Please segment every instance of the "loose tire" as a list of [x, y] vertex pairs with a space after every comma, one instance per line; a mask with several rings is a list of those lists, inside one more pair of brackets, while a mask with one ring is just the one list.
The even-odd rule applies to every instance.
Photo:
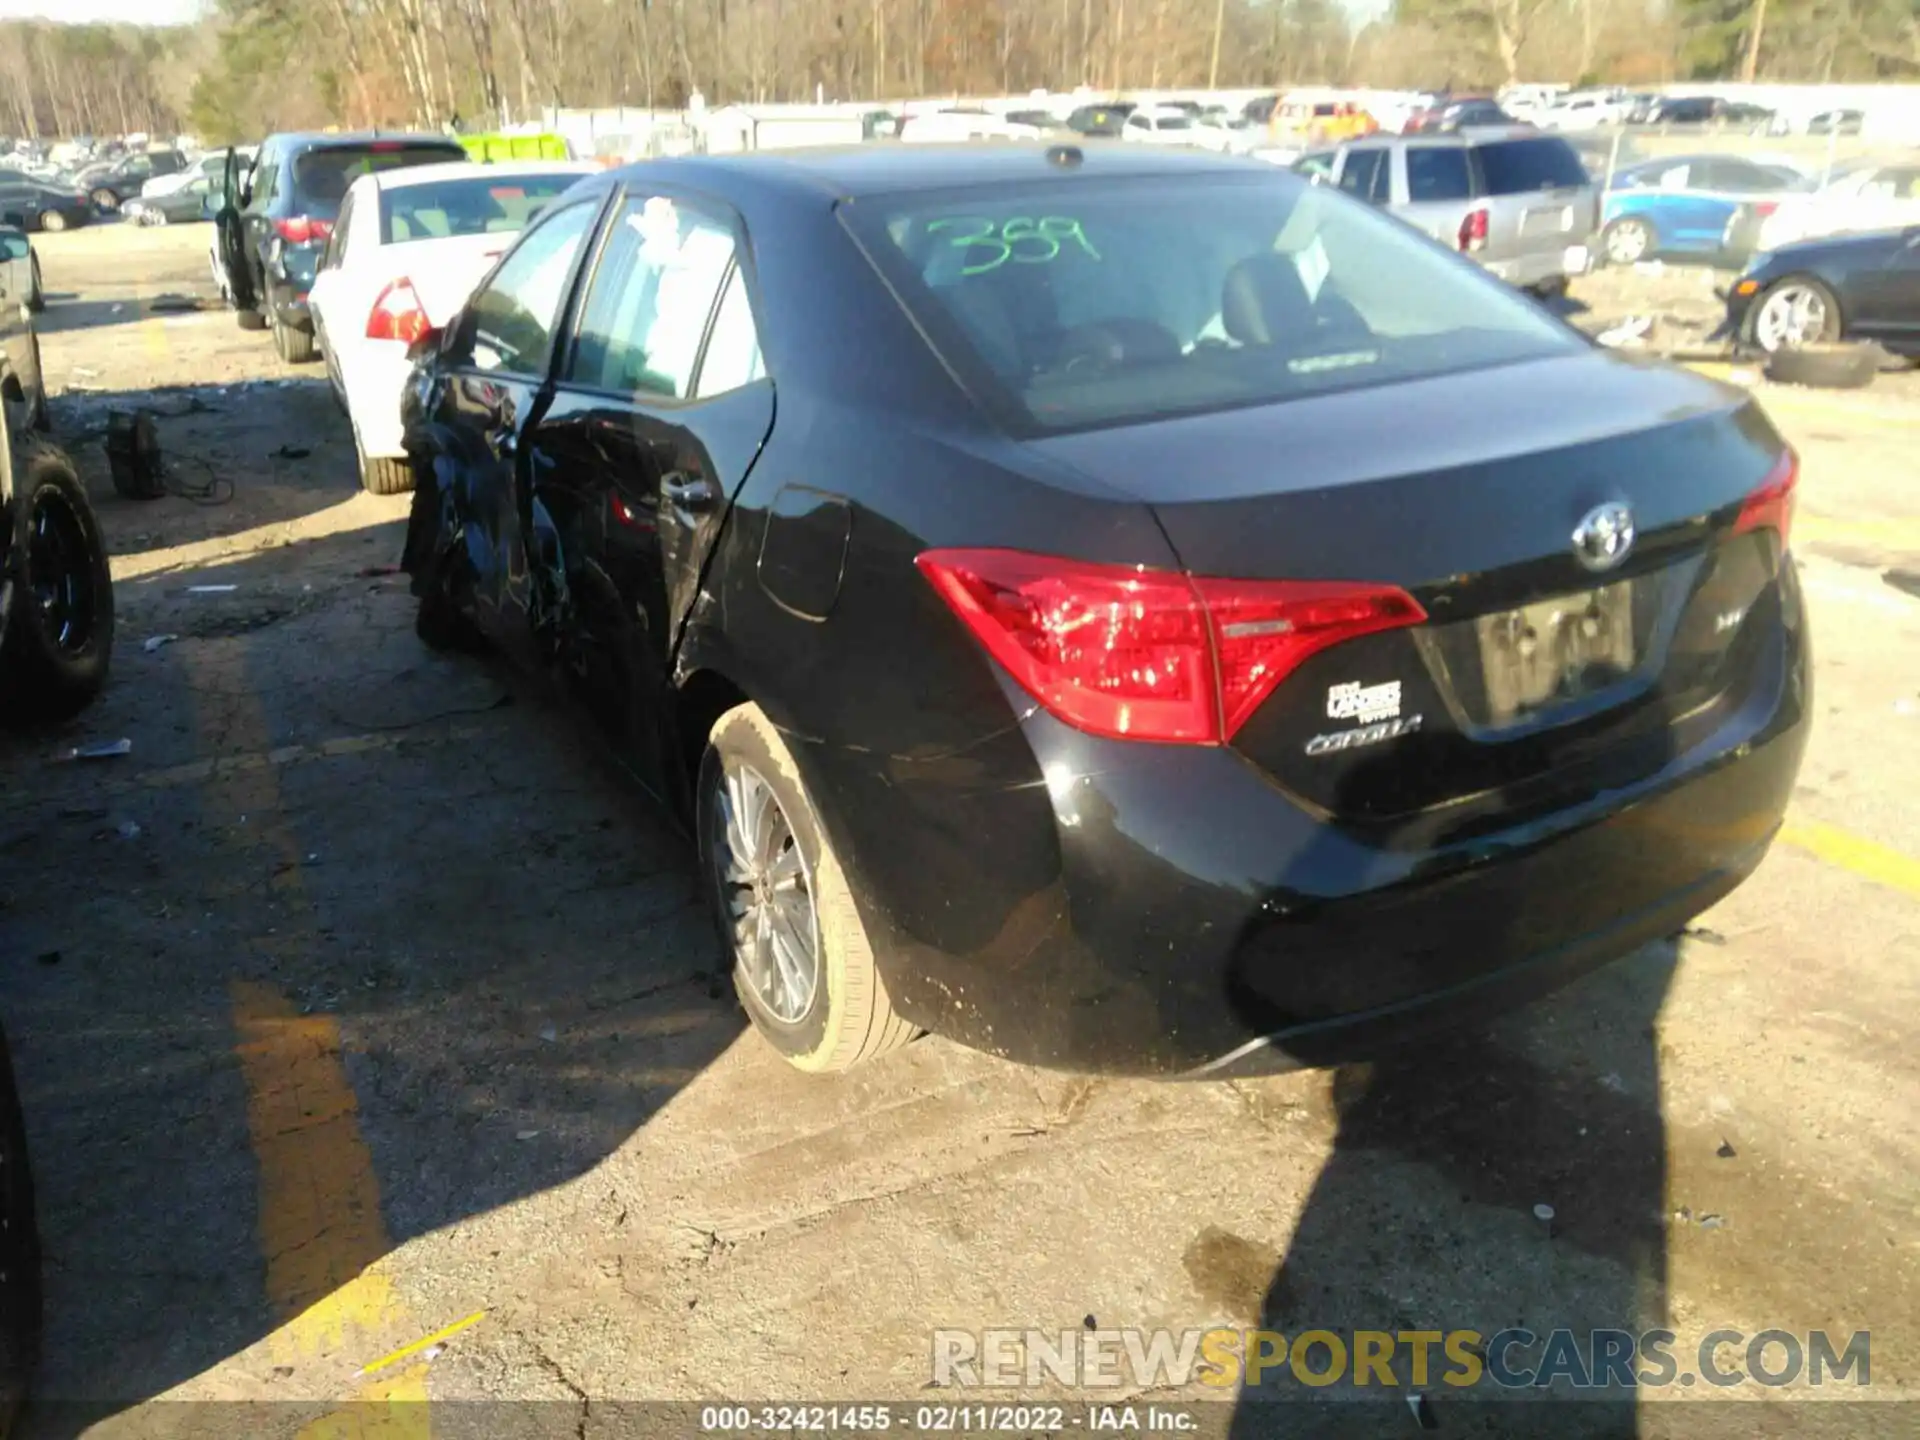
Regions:
[[284, 362], [291, 364], [305, 364], [313, 361], [317, 353], [313, 334], [285, 324], [276, 317], [272, 322], [273, 339], [276, 351]]
[[68, 227], [68, 223], [63, 213], [56, 210], [49, 210], [42, 213], [40, 219], [40, 224], [43, 231], [51, 233], [65, 231]]
[[1859, 389], [1870, 385], [1880, 371], [1880, 352], [1873, 345], [1817, 344], [1777, 352], [1768, 359], [1765, 369], [1769, 379], [1779, 383], [1830, 389]]
[[1628, 217], [1614, 221], [1603, 230], [1601, 237], [1602, 252], [1610, 264], [1629, 265], [1648, 259], [1656, 248], [1657, 238], [1651, 226], [1643, 220]]
[[0, 1034], [0, 1222], [0, 1317], [0, 1435], [15, 1433], [14, 1424], [25, 1401], [41, 1346], [43, 1316], [41, 1253], [26, 1135], [5, 1037]]
[[237, 326], [242, 330], [256, 332], [268, 329], [268, 322], [264, 314], [258, 311], [238, 308], [235, 313]]
[[15, 593], [4, 636], [0, 636], [0, 722], [32, 724], [69, 719], [99, 693], [106, 679], [113, 637], [113, 597], [106, 548], [87, 496], [70, 464], [59, 454], [44, 450], [25, 456], [11, 521], [14, 527], [10, 560]]
[[359, 461], [362, 486], [370, 493], [381, 495], [403, 494], [413, 490], [415, 482], [410, 462], [404, 458], [369, 458], [362, 456]]
[[819, 824], [785, 742], [758, 706], [747, 703], [727, 711], [713, 726], [700, 770], [697, 799], [700, 854], [719, 936], [740, 999], [756, 1029], [796, 1068], [813, 1073], [839, 1072], [905, 1045], [919, 1032], [894, 1011], [841, 865]]

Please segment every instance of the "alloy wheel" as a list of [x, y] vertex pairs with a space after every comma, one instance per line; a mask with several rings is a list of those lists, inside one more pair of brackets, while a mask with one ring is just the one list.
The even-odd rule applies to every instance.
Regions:
[[1608, 259], [1615, 264], [1634, 264], [1645, 258], [1650, 246], [1651, 236], [1646, 227], [1638, 221], [1628, 221], [1617, 225], [1608, 231], [1604, 238]]
[[92, 641], [95, 625], [93, 570], [85, 522], [67, 497], [51, 485], [36, 492], [28, 528], [28, 574], [47, 638], [64, 654], [79, 654]]
[[1784, 349], [1793, 349], [1820, 340], [1824, 335], [1829, 317], [1825, 298], [1806, 285], [1790, 284], [1775, 290], [1767, 296], [1755, 321], [1754, 337], [1764, 350], [1771, 353]]
[[712, 862], [717, 893], [739, 972], [760, 1004], [780, 1023], [795, 1024], [811, 1010], [819, 987], [821, 942], [811, 875], [796, 835], [771, 786], [757, 770], [737, 761], [727, 761], [713, 790]]

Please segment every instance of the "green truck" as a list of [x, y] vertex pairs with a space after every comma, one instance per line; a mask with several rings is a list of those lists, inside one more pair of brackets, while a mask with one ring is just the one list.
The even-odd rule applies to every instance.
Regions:
[[570, 147], [563, 136], [551, 133], [506, 135], [498, 133], [456, 136], [471, 159], [478, 163], [487, 163], [512, 160], [548, 160], [567, 161], [573, 158]]

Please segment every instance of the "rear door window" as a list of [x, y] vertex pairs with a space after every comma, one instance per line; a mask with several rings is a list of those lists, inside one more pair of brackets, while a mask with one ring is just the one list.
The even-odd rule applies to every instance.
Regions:
[[469, 363], [482, 370], [538, 379], [546, 374], [556, 325], [566, 296], [576, 256], [599, 211], [600, 201], [596, 198], [572, 204], [530, 231], [500, 265], [487, 285], [476, 295], [466, 310], [465, 335]]
[[353, 181], [364, 174], [431, 163], [444, 163], [466, 160], [465, 152], [453, 143], [375, 141], [364, 145], [333, 145], [314, 147], [293, 158], [293, 184], [305, 207], [313, 214], [334, 215]]
[[[573, 384], [609, 392], [683, 400], [690, 395], [696, 366], [721, 287], [734, 258], [734, 236], [727, 223], [681, 201], [661, 196], [630, 197], [610, 227], [590, 285], [566, 378]], [[727, 362], [747, 374], [758, 362], [743, 352], [754, 343], [741, 333], [740, 320], [751, 333], [751, 307], [736, 317], [728, 343], [740, 352]]]
[[1589, 185], [1589, 178], [1578, 154], [1564, 141], [1550, 136], [1486, 142], [1473, 147], [1485, 194], [1497, 196]]
[[1458, 148], [1436, 148], [1413, 146], [1406, 151], [1407, 181], [1410, 202], [1464, 200], [1472, 197], [1472, 185], [1466, 150]]
[[1390, 170], [1387, 164], [1388, 151], [1377, 147], [1362, 147], [1349, 150], [1339, 176], [1338, 187], [1359, 198], [1371, 202], [1385, 201], [1388, 197]]

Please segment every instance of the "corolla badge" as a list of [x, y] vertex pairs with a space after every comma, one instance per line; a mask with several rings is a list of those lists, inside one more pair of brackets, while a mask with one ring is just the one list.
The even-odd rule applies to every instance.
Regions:
[[1608, 503], [1595, 508], [1582, 518], [1572, 534], [1572, 545], [1576, 557], [1586, 569], [1597, 572], [1611, 569], [1623, 561], [1632, 547], [1636, 532], [1631, 510], [1624, 504]]

